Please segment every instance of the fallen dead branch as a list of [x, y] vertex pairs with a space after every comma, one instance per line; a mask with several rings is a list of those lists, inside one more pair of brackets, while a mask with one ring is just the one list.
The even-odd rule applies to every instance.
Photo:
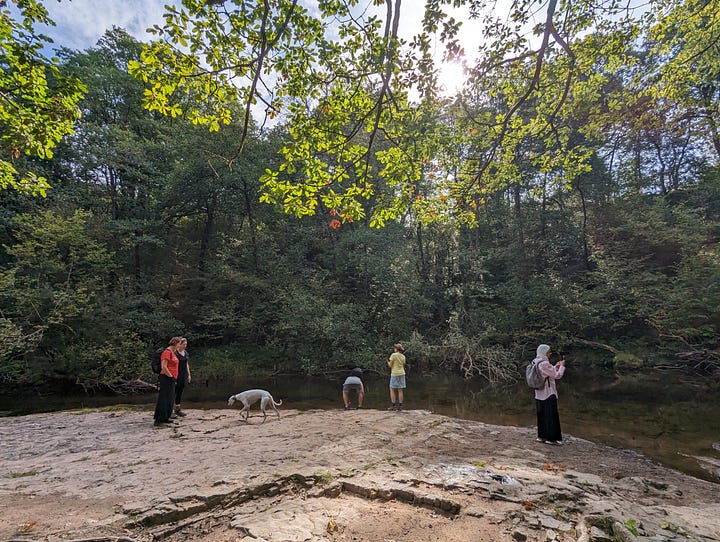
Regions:
[[699, 374], [710, 375], [720, 373], [720, 352], [716, 350], [698, 350], [694, 351], [688, 351], [676, 353], [676, 357], [683, 367]]

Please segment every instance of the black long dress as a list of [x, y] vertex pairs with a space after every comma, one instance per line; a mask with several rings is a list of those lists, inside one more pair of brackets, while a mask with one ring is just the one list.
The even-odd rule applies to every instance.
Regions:
[[156, 424], [164, 423], [168, 423], [173, 412], [176, 380], [163, 374], [159, 374], [159, 393], [154, 414], [154, 419]]
[[558, 409], [558, 400], [556, 395], [552, 395], [544, 400], [540, 400], [536, 399], [538, 438], [546, 441], [557, 442], [562, 442], [562, 434]]
[[178, 378], [175, 388], [174, 405], [180, 405], [181, 403], [183, 391], [188, 381], [188, 366], [189, 354], [186, 349], [184, 355], [182, 355], [178, 352], [174, 352], [179, 361], [178, 374]]

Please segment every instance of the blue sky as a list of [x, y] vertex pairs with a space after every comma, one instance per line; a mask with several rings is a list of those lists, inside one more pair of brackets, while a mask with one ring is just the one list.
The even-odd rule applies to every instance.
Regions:
[[[146, 33], [146, 29], [155, 24], [163, 24], [163, 15], [166, 4], [181, 4], [179, 0], [43, 0], [56, 26], [36, 29], [52, 38], [54, 43], [46, 49], [48, 56], [52, 56], [52, 49], [63, 47], [75, 50], [84, 50], [94, 47], [105, 32], [115, 26], [125, 29], [128, 33], [141, 41], [149, 41], [154, 37]], [[403, 5], [403, 13], [401, 17], [400, 34], [408, 40], [420, 30], [425, 0], [404, 0]], [[446, 65], [443, 69], [445, 86], [449, 90], [454, 90], [464, 78], [460, 68], [453, 65]], [[468, 55], [473, 56], [479, 37], [475, 31], [477, 23], [472, 22], [461, 33]], [[381, 9], [372, 5], [372, 0], [361, 0], [362, 12], [366, 9], [373, 11]], [[316, 0], [300, 0], [300, 3], [312, 11], [316, 5]], [[466, 13], [454, 13], [461, 20], [466, 19]], [[437, 43], [438, 51], [436, 55], [440, 55], [441, 45]]]

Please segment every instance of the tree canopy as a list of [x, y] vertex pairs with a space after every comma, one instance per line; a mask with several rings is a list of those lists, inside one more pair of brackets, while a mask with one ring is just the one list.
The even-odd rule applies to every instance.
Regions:
[[[168, 9], [165, 25], [152, 29], [157, 37], [129, 69], [148, 84], [144, 104], [151, 110], [187, 117], [214, 130], [231, 119], [230, 103], [241, 101], [245, 124], [260, 104], [267, 118], [281, 116], [289, 128], [289, 139], [281, 149], [282, 161], [262, 177], [263, 200], [299, 217], [321, 211], [346, 223], [369, 216], [371, 225], [380, 226], [410, 211], [425, 222], [455, 220], [474, 223], [476, 209], [486, 195], [515, 181], [521, 161], [538, 174], [568, 185], [589, 169], [597, 144], [594, 137], [633, 94], [675, 101], [696, 87], [699, 114], [716, 138], [717, 93], [706, 86], [716, 84], [717, 23], [715, 2], [637, 4], [608, 0], [598, 3], [517, 0], [508, 4], [507, 13], [495, 13], [496, 3], [473, 0], [432, 0], [425, 3], [421, 30], [404, 40], [399, 31], [408, 11], [418, 8], [390, 0], [365, 5], [356, 0], [319, 2], [314, 12], [293, 0], [267, 2], [184, 0], [181, 7]], [[439, 61], [467, 59], [467, 82], [461, 94], [443, 100], [438, 91]], [[657, 77], [625, 78], [641, 60], [640, 50], [665, 59]], [[458, 36], [463, 24], [484, 37], [478, 52], [466, 55]], [[227, 159], [229, 163], [242, 151], [248, 124], [235, 150]], [[692, 32], [694, 23], [681, 15], [690, 9], [694, 21], [708, 32]], [[430, 45], [438, 40], [445, 48], [439, 59]], [[457, 8], [465, 11], [466, 22], [451, 16]], [[612, 90], [620, 81], [624, 96]], [[576, 116], [584, 116], [584, 126], [577, 126]]]

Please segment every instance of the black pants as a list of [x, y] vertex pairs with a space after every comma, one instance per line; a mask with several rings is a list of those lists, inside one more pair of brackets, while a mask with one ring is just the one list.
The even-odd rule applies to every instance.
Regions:
[[175, 392], [174, 405], [180, 405], [181, 403], [183, 391], [187, 382], [187, 377], [181, 377], [177, 381], [175, 388]]
[[155, 423], [168, 423], [173, 410], [175, 395], [175, 390], [176, 380], [163, 374], [159, 375], [159, 393], [154, 415]]
[[558, 410], [557, 396], [553, 395], [544, 400], [536, 400], [538, 438], [549, 441], [562, 441], [562, 435]]

